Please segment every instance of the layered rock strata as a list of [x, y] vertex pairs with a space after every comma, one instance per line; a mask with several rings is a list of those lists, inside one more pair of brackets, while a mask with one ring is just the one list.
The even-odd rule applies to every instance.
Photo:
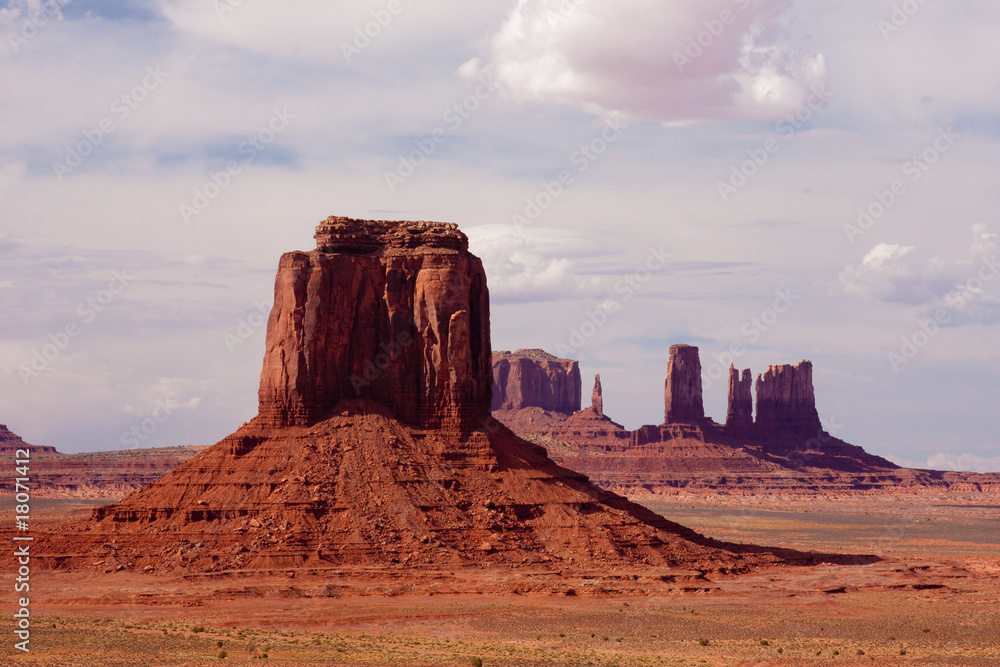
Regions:
[[729, 371], [729, 382], [727, 414], [725, 423], [728, 428], [741, 429], [748, 429], [753, 427], [753, 402], [752, 391], [753, 381], [750, 369], [745, 369], [740, 373], [731, 363]]
[[524, 349], [514, 352], [502, 351], [494, 352], [492, 356], [493, 389], [492, 410], [515, 410], [533, 406], [567, 415], [580, 410], [582, 381], [578, 361], [558, 358], [540, 349]]
[[701, 368], [698, 347], [680, 344], [670, 346], [667, 374], [665, 384], [665, 424], [694, 423], [704, 420], [705, 415], [703, 406]]
[[370, 221], [331, 216], [316, 228], [317, 250], [288, 253], [281, 257], [275, 284], [273, 307], [268, 324], [266, 350], [259, 392], [259, 419], [271, 427], [304, 426], [328, 417], [336, 404], [345, 399], [368, 399], [386, 407], [393, 417], [410, 426], [465, 431], [480, 427], [489, 414], [491, 388], [488, 291], [481, 261], [469, 253], [467, 239], [454, 224]]
[[822, 428], [816, 407], [812, 376], [812, 363], [804, 360], [794, 365], [769, 365], [767, 372], [758, 376], [756, 382], [756, 413], [755, 426], [759, 429], [812, 436], [822, 432]]

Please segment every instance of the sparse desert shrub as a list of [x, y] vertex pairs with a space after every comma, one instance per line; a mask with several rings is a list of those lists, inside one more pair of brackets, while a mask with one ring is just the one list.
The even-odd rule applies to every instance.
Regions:
[[860, 655], [864, 655], [864, 651], [861, 649], [857, 649], [856, 654], [860, 656]]
[[770, 645], [768, 640], [764, 639], [760, 640], [760, 645], [763, 646], [768, 646]]
[[834, 650], [832, 653], [832, 655], [837, 656], [840, 654], [839, 650]]
[[224, 659], [228, 656], [227, 651], [223, 650], [219, 651], [219, 652], [217, 657], [220, 659]]
[[205, 626], [194, 626], [191, 631], [194, 633], [199, 633], [207, 631]]
[[906, 649], [900, 649], [899, 654], [902, 655], [906, 655]]
[[483, 665], [482, 659], [478, 657], [474, 657], [473, 659], [472, 657], [471, 663], [472, 667], [482, 667]]
[[777, 653], [781, 654], [782, 652], [783, 654], [783, 649], [784, 648], [781, 647], [777, 648]]
[[710, 643], [708, 639], [704, 638], [700, 638], [698, 641], [701, 646], [708, 646], [709, 644]]

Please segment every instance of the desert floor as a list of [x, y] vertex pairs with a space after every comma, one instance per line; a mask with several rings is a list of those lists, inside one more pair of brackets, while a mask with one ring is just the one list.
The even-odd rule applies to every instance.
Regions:
[[[608, 573], [584, 575], [480, 569], [419, 574], [421, 595], [399, 574], [333, 572], [323, 577], [286, 572], [250, 577], [154, 577], [132, 573], [33, 573], [31, 654], [14, 651], [12, 635], [0, 646], [0, 665], [200, 665], [204, 664], [351, 665], [472, 665], [478, 657], [484, 666], [641, 665], [1000, 665], [1000, 497], [968, 495], [943, 497], [883, 497], [825, 499], [694, 497], [651, 500], [645, 504], [671, 518], [720, 539], [831, 553], [878, 554], [883, 560], [872, 564], [784, 567], [742, 576], [655, 586], [657, 573], [622, 573], [620, 584], [607, 586]], [[82, 501], [37, 500], [33, 519], [50, 524], [94, 504]]]

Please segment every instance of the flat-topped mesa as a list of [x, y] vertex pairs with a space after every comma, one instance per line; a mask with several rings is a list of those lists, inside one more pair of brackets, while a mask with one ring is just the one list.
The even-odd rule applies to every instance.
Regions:
[[698, 348], [690, 345], [680, 344], [669, 346], [669, 357], [667, 374], [665, 384], [665, 424], [696, 423], [704, 421], [705, 415], [703, 406], [701, 368]]
[[756, 382], [756, 417], [755, 424], [758, 429], [793, 433], [811, 436], [821, 432], [822, 428], [815, 405], [815, 398], [812, 380], [812, 363], [804, 360], [795, 365], [770, 365], [766, 373], [758, 376]]
[[383, 405], [400, 421], [413, 427], [468, 430], [480, 427], [489, 414], [491, 388], [488, 290], [481, 260], [468, 252], [468, 240], [453, 223], [369, 221], [332, 216], [318, 225], [316, 251], [286, 253], [279, 261], [259, 393], [259, 419], [266, 425], [277, 427], [310, 425], [329, 417], [340, 400], [367, 399]]
[[598, 417], [603, 417], [603, 396], [602, 387], [599, 374], [595, 374], [595, 383], [592, 391], [591, 404], [591, 408]]
[[499, 351], [492, 354], [493, 389], [492, 410], [514, 410], [530, 407], [535, 407], [568, 415], [580, 410], [581, 402], [582, 383], [578, 361], [558, 358], [540, 349], [523, 349], [515, 352]]
[[744, 369], [741, 374], [731, 363], [729, 371], [729, 381], [728, 404], [726, 422], [727, 428], [744, 429], [753, 428], [753, 404], [752, 391], [753, 379], [750, 369]]

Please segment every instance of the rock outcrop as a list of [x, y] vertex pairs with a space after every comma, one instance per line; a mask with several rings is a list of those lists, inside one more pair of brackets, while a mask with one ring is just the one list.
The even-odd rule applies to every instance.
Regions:
[[578, 361], [558, 358], [540, 349], [523, 349], [515, 352], [502, 351], [494, 352], [492, 356], [493, 387], [492, 410], [516, 410], [532, 406], [568, 415], [580, 410], [582, 384]]
[[753, 406], [752, 387], [753, 381], [750, 369], [744, 369], [741, 374], [731, 363], [729, 371], [729, 385], [727, 414], [725, 423], [728, 428], [737, 429], [748, 429], [753, 427]]
[[0, 452], [13, 454], [18, 449], [29, 449], [32, 454], [55, 455], [59, 454], [54, 447], [33, 445], [25, 442], [21, 437], [10, 431], [6, 425], [0, 423]]
[[[341, 574], [345, 567], [394, 572], [417, 586], [434, 578], [420, 572], [465, 565], [585, 569], [595, 574], [640, 566], [732, 573], [781, 559], [763, 549], [716, 543], [588, 482], [585, 476], [557, 466], [540, 446], [524, 441], [488, 415], [490, 346], [485, 279], [478, 259], [467, 253], [465, 237], [451, 224], [372, 222], [332, 218], [319, 225], [317, 251], [283, 255], [278, 273], [260, 389], [260, 414], [229, 437], [193, 457], [156, 482], [117, 503], [96, 509], [90, 522], [36, 537], [31, 557], [41, 566], [100, 567], [157, 572], [172, 570], [229, 575], [276, 569]], [[617, 425], [593, 415], [583, 421], [612, 431]], [[366, 376], [367, 363], [379, 372]]]
[[598, 417], [604, 417], [603, 406], [603, 392], [599, 374], [595, 374], [595, 383], [592, 391], [591, 404], [592, 409]]
[[795, 365], [769, 365], [767, 372], [757, 377], [756, 384], [756, 414], [755, 425], [758, 429], [774, 432], [792, 433], [811, 437], [823, 432], [816, 407], [812, 376], [812, 363], [804, 360]]
[[670, 346], [667, 374], [665, 384], [665, 424], [697, 423], [703, 421], [705, 417], [702, 394], [701, 366], [698, 347], [680, 344]]
[[480, 427], [489, 414], [491, 388], [488, 291], [481, 261], [469, 253], [467, 238], [450, 223], [368, 221], [333, 216], [320, 224], [316, 231], [317, 249], [310, 252], [291, 252], [280, 257], [259, 392], [259, 418], [271, 427], [305, 426], [329, 417], [335, 405], [346, 399], [368, 399], [386, 407], [393, 417], [410, 426], [468, 431]]

